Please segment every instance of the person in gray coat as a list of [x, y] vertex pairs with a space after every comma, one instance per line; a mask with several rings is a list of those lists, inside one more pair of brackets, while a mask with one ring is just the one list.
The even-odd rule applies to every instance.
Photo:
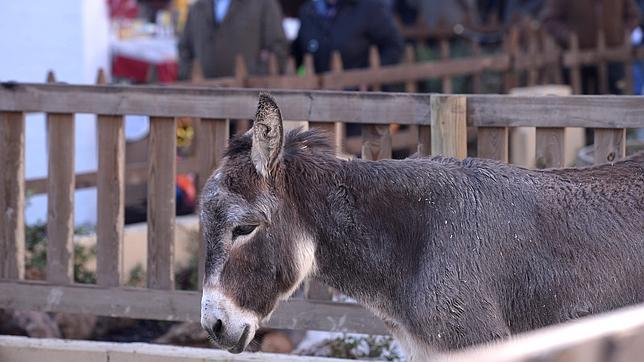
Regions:
[[234, 76], [235, 59], [238, 54], [244, 57], [249, 74], [266, 74], [268, 53], [275, 53], [282, 68], [285, 63], [288, 49], [288, 43], [282, 25], [283, 18], [281, 9], [277, 0], [199, 0], [190, 8], [185, 26], [178, 45], [179, 57], [179, 78], [183, 80], [190, 79], [194, 60], [199, 62], [204, 78]]

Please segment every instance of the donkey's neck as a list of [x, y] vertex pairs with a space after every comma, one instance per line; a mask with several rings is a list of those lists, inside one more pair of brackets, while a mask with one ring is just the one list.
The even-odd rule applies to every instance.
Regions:
[[[317, 265], [317, 277], [324, 282], [377, 311], [384, 318], [395, 318], [395, 306], [406, 293], [402, 288], [412, 283], [422, 262], [424, 244], [419, 232], [426, 227], [422, 217], [418, 217], [414, 202], [431, 203], [438, 196], [432, 192], [429, 169], [420, 169], [408, 163], [392, 160], [377, 162], [356, 161], [317, 165], [296, 174], [301, 176], [293, 180], [293, 198], [299, 214], [317, 241], [316, 261]], [[425, 165], [429, 162], [417, 160]]]

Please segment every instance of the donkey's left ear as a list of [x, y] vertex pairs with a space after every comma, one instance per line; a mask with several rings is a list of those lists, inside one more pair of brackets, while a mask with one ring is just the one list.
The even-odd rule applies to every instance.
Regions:
[[281, 113], [273, 97], [266, 93], [260, 93], [258, 106], [254, 124], [252, 130], [253, 137], [251, 154], [252, 160], [256, 169], [262, 176], [267, 177], [273, 176], [279, 162], [280, 162], [283, 144], [283, 127]]

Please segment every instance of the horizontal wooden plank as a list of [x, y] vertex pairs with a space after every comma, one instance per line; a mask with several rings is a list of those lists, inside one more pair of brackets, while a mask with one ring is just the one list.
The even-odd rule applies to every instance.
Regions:
[[326, 89], [340, 89], [348, 87], [354, 87], [363, 84], [373, 84], [376, 80], [380, 83], [400, 83], [412, 80], [416, 81], [442, 77], [446, 77], [479, 73], [486, 70], [499, 71], [507, 70], [510, 66], [510, 57], [506, 55], [496, 55], [492, 56], [484, 56], [407, 64], [388, 66], [383, 66], [377, 69], [353, 69], [335, 73], [331, 72], [322, 75], [322, 87]]
[[282, 354], [245, 352], [240, 354], [233, 354], [224, 350], [212, 348], [200, 348], [144, 343], [122, 343], [36, 338], [17, 336], [0, 336], [0, 359], [4, 362], [69, 362], [73, 361], [94, 362], [171, 362], [218, 362], [256, 362], [260, 361], [275, 362], [295, 362], [299, 361], [316, 362], [346, 362], [346, 360], [323, 357], [302, 356]]
[[[151, 116], [171, 117], [176, 116], [209, 118], [252, 119], [255, 113], [259, 89], [219, 89], [194, 87], [132, 86], [111, 85], [107, 86], [1, 83], [0, 88], [0, 111], [97, 113], [112, 115], [143, 114]], [[373, 92], [369, 93], [330, 91], [313, 91], [271, 90], [281, 108], [283, 117], [287, 120], [310, 121], [338, 121], [358, 123], [386, 124], [390, 123], [411, 124], [429, 124], [429, 95]]]
[[[125, 173], [125, 184], [133, 184], [144, 183], [148, 180], [147, 171], [147, 164], [144, 162], [128, 163]], [[97, 186], [97, 172], [82, 172], [75, 175], [75, 189], [79, 189], [92, 188]], [[26, 181], [26, 189], [33, 195], [47, 193], [48, 183], [48, 178], [40, 178], [36, 179], [31, 179]], [[193, 173], [198, 171], [196, 163], [197, 160], [192, 158], [183, 159], [177, 160], [177, 173], [182, 174]]]
[[639, 361], [644, 351], [644, 303], [603, 314], [588, 317], [515, 336], [509, 341], [492, 345], [475, 347], [450, 355], [448, 360], [454, 362], [466, 361], [491, 362], [541, 361], [546, 362], [564, 361], [568, 362], [611, 361]]
[[607, 128], [633, 128], [644, 127], [644, 97], [630, 96], [571, 96], [567, 97], [551, 96], [530, 97], [526, 96], [498, 96], [474, 95], [467, 97], [468, 121], [468, 126], [497, 127], [518, 127], [525, 126], [548, 127], [584, 127]]
[[[177, 321], [199, 321], [201, 294], [196, 292], [157, 290], [137, 288], [112, 288], [82, 285], [56, 286], [38, 282], [12, 282], [0, 279], [0, 308], [93, 314], [106, 316]], [[357, 304], [297, 300], [293, 299], [281, 303], [266, 326], [274, 328], [319, 330], [379, 334], [388, 334], [383, 323]]]

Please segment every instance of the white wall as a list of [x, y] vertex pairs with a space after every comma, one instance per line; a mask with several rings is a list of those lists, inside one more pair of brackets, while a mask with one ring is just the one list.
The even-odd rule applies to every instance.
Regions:
[[[43, 0], [18, 1], [14, 0], [1, 0], [0, 5], [0, 13], [2, 17], [0, 24], [0, 81], [44, 82], [48, 70], [53, 70], [58, 81], [80, 84], [90, 84], [95, 82], [96, 74], [99, 67], [109, 71], [109, 26], [107, 5], [105, 0], [65, 0], [61, 1]], [[44, 115], [32, 114], [27, 116], [26, 135], [26, 179], [47, 176], [47, 148]], [[97, 158], [95, 116], [87, 115], [77, 115], [75, 136], [76, 146], [76, 154], [75, 165], [77, 172], [96, 170]], [[76, 192], [76, 223], [96, 223], [96, 193], [94, 188]], [[46, 196], [38, 196], [31, 198], [26, 211], [26, 223], [32, 223], [38, 220], [46, 220]]]

